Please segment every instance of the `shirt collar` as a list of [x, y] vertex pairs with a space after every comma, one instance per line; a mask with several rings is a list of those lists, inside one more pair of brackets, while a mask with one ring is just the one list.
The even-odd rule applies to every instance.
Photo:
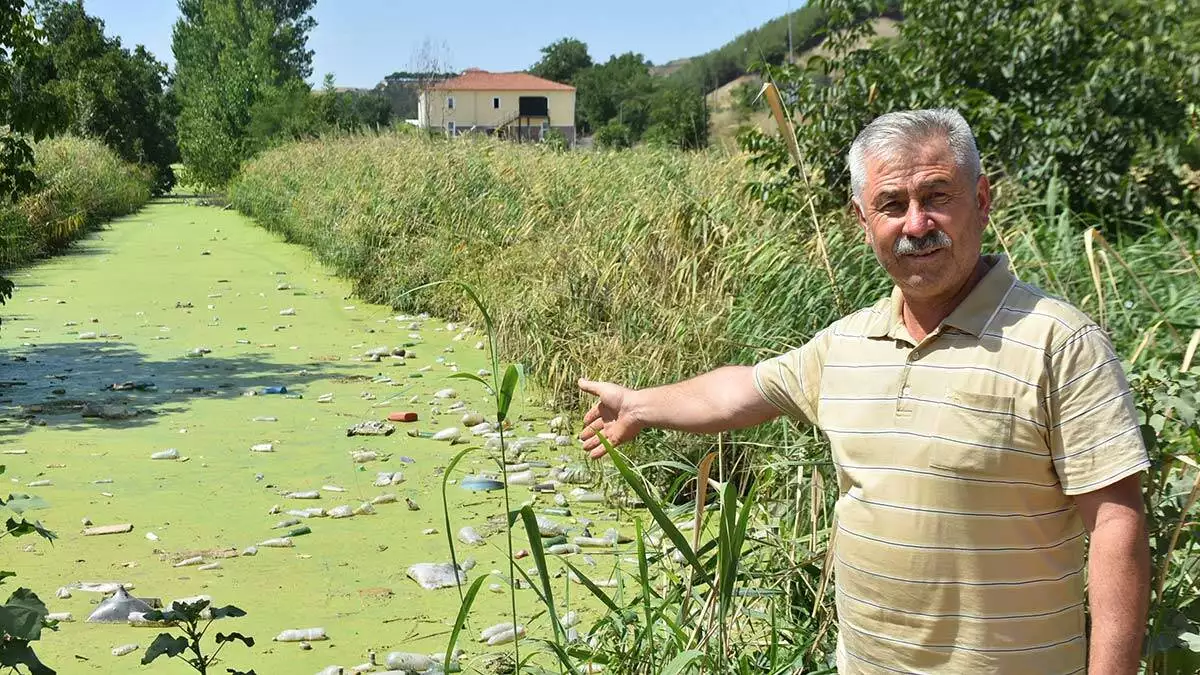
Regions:
[[[1016, 279], [1010, 270], [1007, 255], [987, 255], [982, 258], [990, 269], [966, 297], [942, 323], [980, 338], [996, 314]], [[867, 329], [867, 336], [877, 338], [889, 337], [895, 339], [904, 328], [902, 315], [903, 297], [898, 286], [893, 288], [890, 298], [878, 306], [876, 314]]]

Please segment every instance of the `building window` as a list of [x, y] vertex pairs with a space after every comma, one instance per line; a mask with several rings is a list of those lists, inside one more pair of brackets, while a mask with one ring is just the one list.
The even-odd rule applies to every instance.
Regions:
[[501, 107], [501, 99], [498, 97], [493, 97], [493, 108], [496, 109], [500, 109]]
[[455, 110], [455, 101], [454, 97], [448, 97], [447, 100], [447, 108], [451, 110]]
[[449, 136], [456, 136], [456, 127], [455, 122], [452, 121], [447, 123], [447, 131]]

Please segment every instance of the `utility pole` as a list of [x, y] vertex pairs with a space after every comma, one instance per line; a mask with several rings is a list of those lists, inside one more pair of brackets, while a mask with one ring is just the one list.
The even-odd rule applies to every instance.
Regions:
[[793, 51], [792, 15], [791, 6], [791, 0], [788, 0], [787, 16], [788, 34], [788, 63], [791, 64], [794, 58]]

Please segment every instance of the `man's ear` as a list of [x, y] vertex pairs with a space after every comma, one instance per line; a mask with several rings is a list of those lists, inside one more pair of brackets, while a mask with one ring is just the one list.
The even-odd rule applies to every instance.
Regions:
[[992, 198], [990, 188], [990, 182], [986, 175], [981, 173], [977, 182], [976, 191], [977, 204], [982, 216], [982, 221], [985, 225], [988, 221], [992, 204]]
[[860, 228], [863, 232], [865, 241], [870, 246], [870, 234], [868, 228], [864, 211], [859, 200], [856, 198], [851, 201], [851, 207]]

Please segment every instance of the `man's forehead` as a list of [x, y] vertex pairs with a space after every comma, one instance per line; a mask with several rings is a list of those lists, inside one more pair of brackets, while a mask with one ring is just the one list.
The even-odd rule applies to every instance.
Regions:
[[871, 191], [895, 191], [915, 186], [922, 187], [932, 187], [943, 184], [952, 184], [958, 179], [959, 165], [943, 138], [936, 142], [915, 144], [910, 148], [882, 156], [867, 156], [866, 187]]

